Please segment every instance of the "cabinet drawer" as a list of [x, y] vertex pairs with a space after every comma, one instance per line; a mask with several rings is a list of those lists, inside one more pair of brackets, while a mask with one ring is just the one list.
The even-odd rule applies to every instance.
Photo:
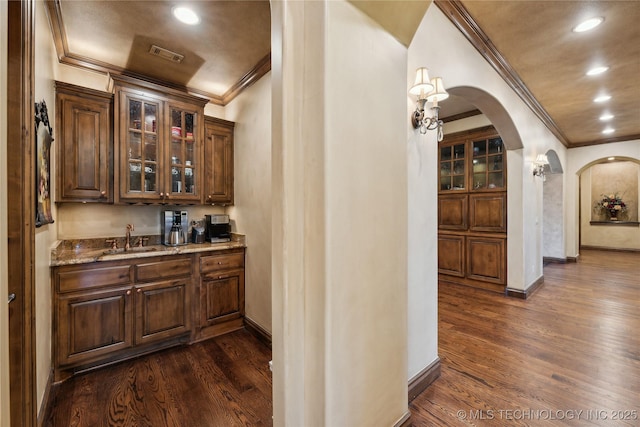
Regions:
[[151, 262], [143, 263], [136, 265], [136, 273], [137, 281], [153, 281], [162, 278], [185, 276], [190, 276], [192, 273], [192, 261], [190, 256], [186, 258], [183, 258], [167, 260], [158, 260]]
[[201, 257], [200, 266], [201, 272], [205, 273], [218, 270], [234, 268], [240, 268], [244, 267], [244, 252], [238, 253], [230, 253], [217, 255], [205, 256]]
[[131, 283], [131, 266], [127, 265], [113, 266], [87, 269], [87, 268], [58, 271], [56, 274], [56, 279], [59, 292], [66, 292], [79, 290], [96, 288], [105, 286], [124, 285]]

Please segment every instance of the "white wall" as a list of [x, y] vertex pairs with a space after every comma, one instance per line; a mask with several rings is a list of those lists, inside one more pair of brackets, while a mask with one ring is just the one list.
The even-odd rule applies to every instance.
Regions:
[[381, 28], [349, 4], [339, 1], [321, 2], [272, 2], [273, 114], [273, 233], [274, 425], [391, 426], [407, 411], [406, 344], [406, 220], [407, 216], [406, 181], [406, 49]]
[[579, 175], [585, 167], [611, 156], [618, 157], [626, 157], [631, 159], [640, 160], [640, 140], [629, 141], [593, 146], [588, 146], [571, 149], [567, 158], [565, 172], [566, 203], [565, 220], [566, 229], [567, 233], [566, 238], [567, 256], [572, 257], [579, 256]]
[[564, 182], [564, 173], [562, 174], [547, 174], [543, 186], [543, 256], [552, 258], [565, 259], [565, 241], [563, 208], [565, 199]]
[[0, 304], [0, 427], [9, 427], [9, 354], [8, 350], [9, 342], [8, 305], [3, 303], [8, 290], [7, 240], [8, 236], [7, 223], [7, 174], [6, 157], [7, 143], [6, 139], [7, 131], [7, 62], [8, 22], [8, 2], [2, 1], [0, 5]]
[[[36, 228], [35, 234], [35, 287], [36, 365], [37, 407], [40, 412], [41, 406], [52, 366], [51, 357], [51, 290], [49, 265], [50, 261], [50, 247], [57, 238], [56, 223]], [[35, 102], [45, 101], [48, 109], [48, 115], [53, 131], [54, 140], [51, 147], [51, 163], [50, 167], [51, 185], [50, 189], [52, 198], [55, 191], [55, 152], [59, 141], [56, 140], [57, 131], [55, 121], [54, 68], [57, 59], [46, 13], [44, 2], [38, 1], [35, 5]], [[56, 207], [52, 206], [54, 222], [57, 218]]]
[[235, 122], [234, 143], [235, 206], [228, 207], [227, 212], [234, 221], [237, 232], [246, 235], [247, 243], [245, 270], [246, 287], [245, 292], [246, 316], [269, 332], [272, 330], [271, 293], [271, 145], [271, 76], [270, 72], [249, 88], [245, 90], [235, 99], [225, 107], [226, 118]]

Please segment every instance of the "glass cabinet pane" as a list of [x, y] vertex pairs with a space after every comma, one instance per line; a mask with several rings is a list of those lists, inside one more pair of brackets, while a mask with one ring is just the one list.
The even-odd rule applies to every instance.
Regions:
[[128, 164], [128, 176], [126, 180], [126, 193], [141, 193], [150, 192], [155, 193], [158, 187], [156, 174], [158, 155], [158, 142], [156, 130], [158, 104], [142, 99], [136, 99], [128, 98], [128, 119], [126, 137], [126, 156]]
[[195, 189], [197, 166], [196, 131], [196, 119], [195, 114], [190, 112], [172, 108], [171, 111], [171, 136], [170, 151], [171, 173], [171, 192], [177, 194], [185, 194], [196, 195]]
[[495, 189], [504, 187], [504, 159], [503, 146], [501, 138], [497, 137], [484, 140], [473, 141], [473, 158], [472, 162], [473, 166], [473, 189]]
[[440, 151], [441, 153], [440, 158], [441, 156], [441, 161], [443, 161], [450, 160], [451, 158], [452, 147], [442, 147]]

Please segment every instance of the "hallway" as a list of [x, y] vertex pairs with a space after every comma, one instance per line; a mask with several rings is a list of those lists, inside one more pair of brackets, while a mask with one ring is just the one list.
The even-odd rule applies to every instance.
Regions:
[[551, 264], [544, 266], [545, 285], [525, 301], [465, 287], [439, 285], [439, 353], [442, 363], [442, 376], [410, 404], [414, 426], [531, 426], [548, 425], [595, 426], [640, 426], [640, 253], [592, 251], [582, 251], [579, 263]]

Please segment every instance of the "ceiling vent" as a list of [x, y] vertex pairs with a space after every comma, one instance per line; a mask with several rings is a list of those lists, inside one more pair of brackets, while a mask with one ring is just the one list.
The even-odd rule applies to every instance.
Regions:
[[176, 63], [180, 63], [184, 60], [184, 55], [174, 52], [156, 45], [152, 45], [149, 51], [150, 55], [151, 54]]

